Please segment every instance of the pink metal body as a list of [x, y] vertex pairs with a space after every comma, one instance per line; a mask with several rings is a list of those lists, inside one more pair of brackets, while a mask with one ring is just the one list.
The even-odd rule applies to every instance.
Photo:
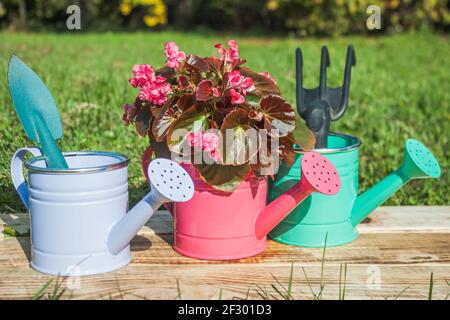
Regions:
[[[318, 154], [309, 153], [302, 160], [302, 174], [301, 181], [293, 186], [285, 193], [268, 205], [266, 203], [268, 188], [266, 178], [250, 176], [232, 193], [227, 193], [216, 190], [201, 180], [195, 167], [190, 164], [181, 164], [194, 181], [195, 192], [191, 200], [168, 207], [174, 217], [174, 249], [182, 255], [205, 260], [227, 260], [244, 258], [256, 255], [264, 250], [267, 244], [266, 235], [301, 202], [314, 191], [329, 194], [334, 194], [340, 189], [340, 180], [333, 166]], [[321, 171], [315, 169], [320, 163], [315, 160], [320, 160]]]

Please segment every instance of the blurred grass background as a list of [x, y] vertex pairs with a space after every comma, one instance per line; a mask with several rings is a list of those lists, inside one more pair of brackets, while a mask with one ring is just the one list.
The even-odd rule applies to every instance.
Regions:
[[320, 46], [326, 44], [330, 49], [331, 66], [328, 70], [329, 86], [340, 86], [342, 81], [345, 61], [346, 46], [352, 42], [356, 50], [357, 66], [353, 69], [348, 112], [337, 122], [332, 124], [332, 130], [356, 135], [363, 140], [360, 156], [360, 189], [365, 190], [400, 165], [405, 138], [414, 137], [428, 145], [442, 165], [443, 175], [439, 180], [414, 181], [398, 192], [386, 203], [392, 205], [450, 205], [448, 168], [450, 125], [450, 45], [447, 36], [427, 32], [369, 37], [357, 36], [302, 40], [279, 38], [221, 36], [165, 31], [156, 33], [49, 34], [0, 33], [0, 212], [23, 211], [23, 207], [12, 185], [9, 172], [9, 160], [16, 149], [30, 145], [15, 113], [8, 92], [6, 73], [9, 57], [13, 52], [26, 61], [45, 81], [55, 98], [63, 119], [64, 135], [61, 144], [63, 150], [111, 150], [127, 154], [131, 159], [129, 174], [131, 204], [135, 202], [148, 190], [139, 163], [141, 154], [148, 143], [147, 139], [138, 137], [132, 126], [124, 127], [121, 120], [122, 104], [133, 101], [137, 92], [128, 85], [132, 66], [137, 63], [148, 63], [158, 67], [164, 64], [163, 44], [170, 40], [177, 42], [183, 51], [200, 55], [216, 55], [214, 44], [232, 38], [240, 44], [241, 56], [248, 60], [247, 66], [258, 72], [267, 71], [276, 79], [285, 98], [295, 105], [295, 75], [294, 50], [298, 45], [303, 49], [305, 87], [318, 86]]

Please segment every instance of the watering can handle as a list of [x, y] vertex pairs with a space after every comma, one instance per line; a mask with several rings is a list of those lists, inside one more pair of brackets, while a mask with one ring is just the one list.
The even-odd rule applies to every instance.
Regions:
[[29, 153], [36, 157], [42, 155], [42, 152], [40, 148], [33, 146], [31, 147], [21, 148], [16, 151], [13, 156], [11, 161], [10, 170], [13, 184], [21, 199], [26, 208], [29, 209], [29, 192], [27, 184], [25, 181], [23, 173], [23, 161], [26, 154]]

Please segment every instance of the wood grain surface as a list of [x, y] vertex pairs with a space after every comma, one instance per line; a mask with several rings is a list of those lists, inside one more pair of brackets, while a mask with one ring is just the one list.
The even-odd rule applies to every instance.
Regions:
[[[69, 299], [179, 299], [236, 299], [268, 297], [282, 299], [273, 286], [282, 291], [282, 285], [287, 286], [293, 267], [293, 298], [298, 299], [312, 299], [319, 293], [321, 281], [323, 285], [322, 299], [337, 299], [345, 283], [345, 299], [428, 299], [430, 278], [433, 272], [433, 299], [447, 299], [450, 292], [450, 207], [380, 207], [358, 227], [361, 234], [355, 241], [344, 246], [327, 248], [325, 254], [323, 279], [321, 275], [323, 249], [299, 248], [270, 241], [267, 250], [258, 256], [240, 260], [216, 262], [197, 260], [182, 256], [172, 250], [172, 217], [165, 211], [159, 211], [140, 231], [132, 242], [133, 261], [129, 266], [107, 274], [77, 278], [63, 278], [62, 288], [66, 290], [61, 298]], [[52, 278], [55, 283], [55, 278], [35, 271], [29, 267], [29, 237], [13, 237], [0, 233], [0, 299], [29, 299]], [[28, 232], [28, 213], [0, 214], [0, 232], [5, 224], [22, 233]], [[340, 269], [347, 265], [347, 276], [345, 281]]]

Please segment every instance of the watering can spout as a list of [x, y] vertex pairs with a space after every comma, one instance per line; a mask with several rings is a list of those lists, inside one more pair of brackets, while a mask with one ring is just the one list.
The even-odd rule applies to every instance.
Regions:
[[438, 162], [432, 154], [423, 144], [416, 140], [412, 139], [408, 139], [405, 144], [405, 149], [403, 161], [401, 167], [394, 171], [361, 195], [359, 195], [354, 204], [352, 211], [351, 222], [355, 226], [365, 219], [373, 210], [379, 206], [393, 194], [409, 181], [413, 179], [428, 178], [438, 178], [441, 174], [441, 170]]
[[259, 214], [256, 219], [254, 236], [259, 240], [264, 238], [280, 222], [307, 197], [313, 192], [319, 192], [329, 195], [336, 194], [339, 190], [341, 185], [339, 176], [336, 170], [332, 164], [318, 153], [308, 152], [303, 157], [301, 161], [301, 177], [300, 181], [289, 189], [283, 194], [266, 206]]
[[162, 204], [170, 202], [182, 202], [190, 200], [194, 193], [194, 188], [192, 180], [186, 171], [176, 163], [166, 159], [154, 159], [148, 167], [148, 175], [151, 185], [151, 191], [120, 220], [111, 227], [108, 233], [106, 241], [106, 246], [109, 253], [113, 255], [117, 255], [130, 243], [132, 239], [140, 229], [146, 223]]

